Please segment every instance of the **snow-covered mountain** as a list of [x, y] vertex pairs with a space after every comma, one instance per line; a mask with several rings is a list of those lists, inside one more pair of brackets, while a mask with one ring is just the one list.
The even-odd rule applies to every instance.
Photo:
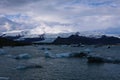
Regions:
[[108, 36], [113, 36], [120, 37], [120, 27], [112, 27], [110, 28], [98, 30], [92, 31], [95, 32], [100, 33], [104, 35], [104, 34]]
[[28, 35], [30, 32], [29, 30], [12, 30], [14, 31], [3, 32], [2, 31], [1, 36], [5, 36], [3, 37], [8, 36], [15, 36], [19, 35], [24, 36]]
[[[73, 31], [71, 30], [72, 28], [70, 26], [74, 26], [71, 24], [66, 24], [62, 23], [64, 24], [59, 23], [55, 22], [57, 23], [43, 22], [41, 20], [40, 24], [39, 24], [36, 26], [33, 24], [34, 25], [28, 24], [23, 23], [15, 22], [5, 17], [0, 17], [0, 33], [1, 31], [0, 35], [5, 37], [10, 36], [22, 36], [19, 38], [23, 39], [25, 38], [29, 38], [40, 37], [38, 36], [44, 33], [45, 33], [45, 38], [55, 38], [59, 36], [62, 37], [67, 37], [71, 35], [76, 33], [77, 32], [73, 29]], [[120, 28], [118, 27], [116, 28], [111, 28], [104, 30], [88, 31], [84, 31], [80, 32], [79, 36], [80, 34], [80, 36], [95, 37], [97, 38], [100, 37], [105, 34], [110, 35], [114, 33], [115, 35], [115, 32], [118, 36], [120, 33]], [[65, 27], [68, 27], [69, 25], [69, 27], [67, 31], [66, 32]], [[74, 25], [77, 28], [76, 26], [78, 25]]]

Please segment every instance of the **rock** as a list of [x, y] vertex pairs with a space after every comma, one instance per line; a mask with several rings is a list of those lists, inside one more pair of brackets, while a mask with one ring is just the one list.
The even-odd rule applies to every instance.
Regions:
[[47, 50], [51, 50], [51, 48], [46, 48]]
[[45, 50], [47, 49], [43, 47], [42, 49], [41, 47], [41, 50]]
[[4, 47], [0, 45], [1, 50], [2, 48]]
[[0, 80], [10, 80], [10, 78], [8, 77], [0, 77]]
[[112, 61], [112, 63], [119, 64], [120, 62], [120, 60], [116, 59]]
[[51, 50], [51, 48], [44, 48], [44, 47], [39, 50]]
[[30, 59], [31, 57], [31, 55], [27, 53], [23, 53], [25, 54], [21, 54], [13, 57], [15, 59]]
[[108, 46], [107, 49], [108, 47], [108, 49], [112, 47]]
[[89, 63], [104, 63], [105, 62], [104, 58], [103, 58], [99, 56], [89, 56], [88, 58], [87, 56], [88, 62]]

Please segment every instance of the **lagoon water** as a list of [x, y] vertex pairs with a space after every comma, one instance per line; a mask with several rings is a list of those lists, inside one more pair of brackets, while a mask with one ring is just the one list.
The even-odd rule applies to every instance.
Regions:
[[[10, 54], [15, 55], [22, 53], [30, 53], [32, 56], [32, 58], [27, 60], [16, 60], [9, 57], [8, 57], [7, 53], [6, 55], [0, 55], [0, 77], [9, 77], [10, 79], [11, 80], [119, 80], [120, 78], [120, 64], [106, 63], [101, 64], [91, 63], [87, 63], [87, 59], [83, 58], [59, 58], [53, 59], [49, 58], [45, 58], [43, 53], [44, 51], [39, 49], [44, 46], [37, 46], [38, 47], [32, 46], [25, 46], [23, 47], [5, 47], [4, 49], [10, 56]], [[106, 45], [101, 47], [95, 48], [91, 46], [86, 46], [89, 47], [89, 48], [94, 51], [92, 53], [97, 55], [99, 54], [102, 56], [106, 57], [110, 57], [119, 59], [120, 55], [120, 48], [119, 44], [118, 46], [112, 46], [109, 50]], [[59, 46], [45, 46], [43, 47], [48, 47], [51, 48], [51, 52], [55, 53], [59, 52], [58, 53], [64, 52], [73, 51], [73, 52], [81, 50], [86, 49], [86, 47], [82, 48], [78, 47], [71, 47], [73, 48], [66, 46], [63, 47]], [[16, 70], [15, 67], [22, 65], [31, 64], [29, 63], [39, 64], [44, 67], [42, 68], [36, 68], [21, 70]]]

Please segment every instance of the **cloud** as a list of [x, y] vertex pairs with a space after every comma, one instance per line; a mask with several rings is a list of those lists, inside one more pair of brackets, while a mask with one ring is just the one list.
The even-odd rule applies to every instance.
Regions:
[[[37, 28], [37, 32], [40, 30], [43, 25], [40, 24], [44, 22], [46, 31], [53, 32], [78, 31], [94, 30], [99, 29], [104, 29], [112, 27], [116, 27], [120, 26], [120, 10], [119, 12], [120, 5], [120, 1], [118, 0], [0, 0], [0, 14], [16, 22], [30, 24], [34, 26], [36, 31]], [[38, 26], [41, 26], [40, 29], [38, 29]], [[49, 25], [47, 24], [48, 22], [49, 24]], [[26, 26], [25, 29], [27, 28]], [[51, 27], [52, 26], [54, 27]]]

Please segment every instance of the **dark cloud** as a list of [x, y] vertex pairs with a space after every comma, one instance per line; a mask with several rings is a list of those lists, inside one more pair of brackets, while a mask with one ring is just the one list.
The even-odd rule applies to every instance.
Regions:
[[14, 7], [26, 5], [32, 3], [39, 1], [40, 0], [0, 0], [0, 5], [4, 7]]
[[[33, 24], [35, 21], [35, 25], [37, 22], [38, 26], [40, 26], [39, 23], [43, 22], [47, 23], [46, 22], [50, 24], [48, 25], [54, 25], [54, 29], [57, 31], [58, 29], [66, 31], [64, 29], [65, 26], [68, 26], [68, 24], [72, 24], [70, 25], [69, 26], [69, 30], [87, 30], [100, 29], [117, 26], [120, 26], [120, 22], [119, 24], [120, 18], [120, 9], [119, 11], [120, 5], [120, 0], [0, 0], [0, 14], [3, 15], [12, 15], [12, 18], [14, 15], [21, 14], [29, 17], [33, 20], [29, 20], [31, 21], [21, 18], [21, 15], [19, 18], [15, 17], [15, 19], [18, 23], [20, 21], [24, 22], [28, 21], [29, 23], [33, 21]], [[51, 27], [46, 24], [46, 25], [43, 26], [46, 26], [48, 30], [49, 28], [47, 27]], [[64, 25], [65, 23], [67, 25]], [[61, 25], [62, 23], [63, 25]], [[18, 19], [20, 20], [17, 20]]]

